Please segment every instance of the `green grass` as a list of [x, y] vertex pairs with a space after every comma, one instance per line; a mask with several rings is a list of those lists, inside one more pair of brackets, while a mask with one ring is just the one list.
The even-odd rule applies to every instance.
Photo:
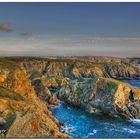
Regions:
[[103, 92], [107, 94], [110, 94], [113, 88], [113, 90], [116, 90], [117, 89], [117, 85], [115, 83], [109, 82], [106, 84], [105, 85], [103, 89]]
[[75, 92], [75, 94], [77, 94], [78, 96], [79, 98], [82, 92], [81, 88], [79, 87], [78, 86]]
[[133, 92], [137, 92], [139, 89], [134, 87], [127, 83], [117, 80], [110, 78], [101, 78], [99, 79], [103, 79], [105, 83], [107, 83], [104, 88], [104, 92], [106, 93], [110, 93], [112, 89], [116, 89], [118, 85], [122, 84], [123, 85], [130, 87], [132, 90], [133, 88]]

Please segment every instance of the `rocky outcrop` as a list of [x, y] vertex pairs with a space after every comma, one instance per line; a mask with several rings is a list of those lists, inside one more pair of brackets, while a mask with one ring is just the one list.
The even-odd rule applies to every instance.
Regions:
[[83, 108], [87, 111], [92, 112], [100, 112], [108, 115], [115, 116], [117, 115], [128, 119], [136, 118], [140, 118], [140, 90], [129, 85], [125, 83], [109, 78], [85, 78], [77, 80], [72, 80], [60, 90], [59, 95], [58, 95], [60, 99], [65, 101], [70, 104], [76, 106]]
[[16, 137], [42, 137], [53, 138], [62, 137], [60, 138], [69, 137], [60, 132], [60, 126], [58, 122], [56, 122], [48, 108], [48, 107], [45, 102], [44, 102], [37, 97], [34, 88], [31, 83], [29, 79], [27, 78], [26, 73], [22, 71], [20, 67], [15, 63], [4, 59], [0, 59], [0, 112], [0, 127], [4, 132], [1, 137], [11, 137], [9, 138]]

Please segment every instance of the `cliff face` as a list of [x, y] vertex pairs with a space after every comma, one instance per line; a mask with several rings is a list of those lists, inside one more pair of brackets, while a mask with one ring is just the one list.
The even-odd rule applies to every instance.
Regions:
[[0, 61], [0, 122], [1, 128], [3, 128], [6, 132], [2, 135], [5, 137], [66, 137], [64, 134], [60, 133], [59, 129], [59, 125], [54, 119], [51, 114], [51, 113], [48, 109], [47, 105], [37, 97], [33, 87], [32, 86], [26, 75], [16, 63], [2, 59]]
[[116, 116], [116, 115], [129, 119], [136, 118], [140, 118], [140, 91], [136, 88], [134, 88], [127, 84], [110, 78], [84, 78], [82, 79], [69, 81], [60, 91], [58, 95], [60, 99], [65, 101], [73, 105], [78, 106], [90, 112], [101, 113], [107, 114], [112, 116]]

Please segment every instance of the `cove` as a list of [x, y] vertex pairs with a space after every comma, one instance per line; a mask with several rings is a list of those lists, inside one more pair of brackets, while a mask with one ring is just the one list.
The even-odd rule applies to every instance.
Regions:
[[[122, 119], [109, 117], [107, 116], [99, 115], [95, 115], [87, 113], [80, 109], [66, 104], [65, 103], [60, 101], [59, 105], [60, 106], [51, 108], [51, 110], [55, 118], [65, 125], [62, 127], [62, 131], [65, 130], [65, 133], [75, 138], [139, 138], [140, 136], [140, 120], [136, 120], [128, 121]], [[140, 88], [140, 80], [126, 80], [124, 81], [136, 87]]]

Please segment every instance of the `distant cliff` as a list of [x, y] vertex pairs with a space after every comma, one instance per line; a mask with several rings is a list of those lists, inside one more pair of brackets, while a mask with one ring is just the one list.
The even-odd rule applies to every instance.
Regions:
[[131, 63], [140, 64], [140, 58], [129, 58], [129, 62]]
[[53, 79], [53, 77], [59, 81], [60, 82], [62, 82], [58, 80], [62, 80], [65, 77], [72, 79], [80, 77], [92, 77], [96, 76], [103, 77], [108, 77], [118, 79], [139, 79], [140, 77], [140, 70], [137, 66], [132, 63], [130, 63], [128, 59], [117, 58], [111, 57], [63, 57], [58, 57], [51, 58], [53, 57], [43, 58], [34, 58], [30, 57], [28, 58], [22, 57], [24, 58], [8, 58], [19, 63], [26, 72], [27, 72], [28, 76], [30, 76], [34, 73], [38, 73], [41, 77], [43, 75], [49, 78]]

